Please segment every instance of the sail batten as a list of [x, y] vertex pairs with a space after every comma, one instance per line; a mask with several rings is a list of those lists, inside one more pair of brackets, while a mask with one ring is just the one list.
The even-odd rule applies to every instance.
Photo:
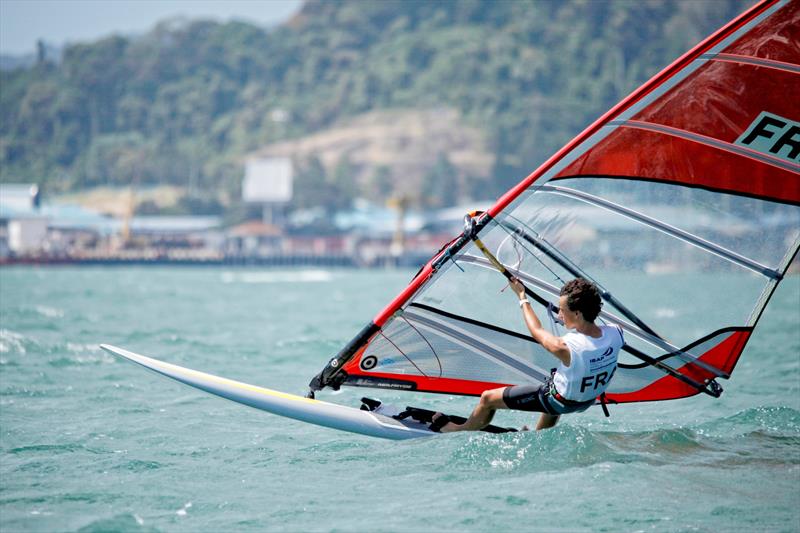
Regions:
[[699, 58], [714, 61], [727, 61], [737, 63], [748, 64], [756, 66], [769, 68], [792, 73], [800, 74], [800, 65], [779, 61], [737, 54], [723, 53], [717, 54], [704, 54]]
[[600, 206], [628, 217], [632, 219], [655, 228], [715, 254], [728, 260], [773, 279], [783, 277], [779, 272], [742, 255], [709, 241], [644, 214], [590, 194], [566, 187], [549, 185], [541, 185], [538, 190], [557, 193], [576, 198]]
[[608, 125], [613, 126], [637, 129], [663, 134], [690, 141], [713, 148], [726, 151], [740, 156], [752, 159], [790, 171], [800, 173], [800, 164], [785, 161], [777, 157], [713, 138], [677, 128], [659, 124], [655, 124], [637, 120], [627, 120], [625, 121], [611, 121]]

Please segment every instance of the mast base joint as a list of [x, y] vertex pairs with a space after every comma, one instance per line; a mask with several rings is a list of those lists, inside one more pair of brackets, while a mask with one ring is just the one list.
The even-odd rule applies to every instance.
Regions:
[[707, 386], [707, 390], [710, 395], [716, 398], [720, 397], [723, 391], [722, 386], [714, 380], [711, 380]]

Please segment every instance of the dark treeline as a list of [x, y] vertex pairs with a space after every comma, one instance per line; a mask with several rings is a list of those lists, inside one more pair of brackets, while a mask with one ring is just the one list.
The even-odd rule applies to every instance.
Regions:
[[168, 21], [140, 38], [115, 37], [67, 47], [58, 65], [43, 57], [37, 65], [0, 74], [0, 180], [38, 182], [53, 192], [106, 184], [165, 183], [185, 186], [197, 197], [236, 196], [242, 174], [242, 155], [268, 143], [300, 137], [351, 116], [375, 109], [445, 106], [457, 108], [469, 123], [487, 132], [497, 162], [491, 176], [495, 195], [517, 181], [605, 110], [715, 29], [747, 7], [747, 0], [666, 2], [662, 1], [375, 1], [308, 1], [296, 16], [281, 27], [266, 30], [240, 22]]

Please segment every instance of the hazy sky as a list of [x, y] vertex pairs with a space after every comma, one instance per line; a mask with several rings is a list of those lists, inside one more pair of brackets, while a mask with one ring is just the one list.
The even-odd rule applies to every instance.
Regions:
[[185, 16], [191, 18], [212, 18], [220, 20], [244, 20], [263, 26], [275, 25], [286, 20], [300, 8], [302, 0], [0, 0], [0, 53], [16, 55], [35, 52], [35, 42], [40, 39], [58, 46], [68, 42], [92, 41], [115, 33], [129, 34], [146, 32], [161, 20], [176, 16]]

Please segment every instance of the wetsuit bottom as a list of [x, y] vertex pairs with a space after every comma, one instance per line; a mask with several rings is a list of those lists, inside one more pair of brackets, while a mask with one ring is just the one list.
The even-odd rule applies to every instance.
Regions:
[[509, 409], [533, 412], [540, 412], [552, 415], [557, 415], [584, 411], [594, 404], [594, 400], [583, 402], [560, 401], [552, 395], [550, 382], [539, 385], [521, 385], [506, 387], [503, 392], [503, 401]]

